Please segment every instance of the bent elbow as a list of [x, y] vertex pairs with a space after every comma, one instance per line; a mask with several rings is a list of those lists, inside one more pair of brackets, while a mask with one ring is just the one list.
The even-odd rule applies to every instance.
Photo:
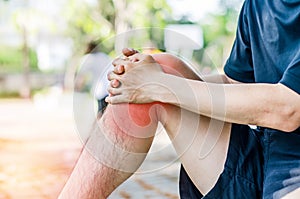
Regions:
[[292, 132], [296, 130], [300, 127], [300, 110], [297, 110], [291, 107], [287, 108], [283, 111], [280, 114], [280, 120], [277, 124], [276, 127], [277, 127], [276, 129], [286, 132]]
[[287, 128], [287, 130], [286, 128], [287, 132], [292, 132], [296, 130], [300, 127], [300, 116], [298, 116], [300, 115], [296, 116], [293, 118], [291, 118], [290, 124]]
[[266, 95], [265, 106], [262, 108], [263, 112], [263, 121], [271, 128], [286, 132], [292, 132], [300, 127], [300, 95], [299, 95], [287, 87], [281, 84], [273, 84], [270, 90], [271, 95]]
[[288, 123], [290, 124], [285, 124], [279, 125], [281, 126], [277, 129], [284, 132], [293, 132], [299, 128], [299, 126], [300, 125], [292, 124]]
[[285, 132], [293, 132], [299, 128], [299, 124], [295, 123], [291, 124], [293, 123], [288, 123], [290, 124], [284, 124], [278, 129]]

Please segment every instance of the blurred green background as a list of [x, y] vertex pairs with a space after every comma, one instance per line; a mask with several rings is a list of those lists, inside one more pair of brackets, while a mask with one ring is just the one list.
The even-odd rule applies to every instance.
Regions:
[[[145, 0], [141, 1], [127, 0], [69, 0], [51, 1], [41, 0], [37, 1], [29, 0], [0, 0], [0, 97], [17, 97], [30, 98], [35, 93], [53, 85], [59, 86], [65, 90], [72, 90], [74, 74], [79, 65], [80, 58], [84, 53], [87, 43], [92, 40], [98, 41], [101, 51], [113, 58], [118, 55], [119, 49], [125, 45], [138, 48], [150, 47], [162, 51], [167, 51], [164, 34], [169, 25], [187, 24], [199, 28], [200, 32], [199, 39], [201, 43], [199, 48], [190, 50], [188, 60], [199, 72], [208, 73], [215, 71], [222, 71], [222, 66], [228, 55], [234, 39], [237, 17], [243, 0], [217, 0], [211, 1], [181, 0]], [[133, 32], [119, 47], [116, 42], [116, 38], [126, 32], [137, 29], [141, 31]]]
[[[216, 73], [222, 73], [222, 67], [228, 56], [235, 36], [237, 17], [241, 6], [242, 0], [81, 0], [0, 0], [0, 156], [0, 199], [31, 199], [56, 198], [67, 180], [85, 142], [78, 128], [83, 126], [87, 132], [90, 128], [90, 122], [94, 121], [93, 99], [89, 93], [74, 97], [73, 93], [75, 73], [78, 74], [89, 41], [96, 41], [100, 51], [108, 55], [111, 60], [119, 55], [122, 47], [133, 47], [148, 53], [166, 51], [179, 55], [187, 61], [201, 74]], [[115, 191], [111, 198], [178, 198], [178, 184], [179, 160], [171, 164], [169, 161], [177, 157], [175, 151], [169, 150], [159, 151], [159, 157], [150, 158], [146, 160], [145, 167], [154, 168], [163, 165], [162, 169], [142, 175], [135, 175]], [[167, 135], [159, 132], [151, 148], [155, 150], [166, 149], [173, 149]], [[77, 114], [73, 112], [76, 105], [82, 109]], [[80, 104], [73, 104], [75, 99], [80, 100]], [[76, 115], [79, 119], [75, 120]]]

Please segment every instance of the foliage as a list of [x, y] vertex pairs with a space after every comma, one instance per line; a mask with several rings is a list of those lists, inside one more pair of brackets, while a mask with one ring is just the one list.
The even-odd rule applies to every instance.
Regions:
[[[147, 31], [144, 36], [144, 41], [151, 41], [151, 44], [148, 44], [156, 47], [160, 49], [164, 49], [163, 36], [164, 33], [163, 30], [166, 26], [168, 22], [171, 18], [171, 9], [165, 0], [155, 0], [137, 1], [131, 0], [130, 3], [132, 6], [136, 6], [136, 11], [130, 16], [129, 20], [132, 28], [143, 27], [148, 27]], [[136, 39], [132, 45], [137, 47], [137, 43], [143, 42]], [[150, 47], [149, 45], [145, 47]]]
[[236, 28], [235, 29], [236, 24], [237, 12], [232, 9], [228, 9], [225, 13], [219, 14], [212, 14], [208, 16], [208, 19], [209, 23], [203, 24], [202, 29], [203, 27], [204, 33], [204, 47], [205, 47], [212, 43], [216, 42], [217, 39], [221, 37], [225, 37], [234, 35]]
[[[57, 34], [63, 34], [67, 37], [72, 38], [74, 45], [74, 57], [80, 57], [85, 50], [86, 44], [92, 40], [98, 40], [101, 51], [114, 55], [114, 37], [122, 32], [134, 29], [143, 28], [147, 28], [143, 34], [129, 40], [129, 46], [136, 47], [140, 47], [148, 45], [157, 47], [164, 50], [163, 35], [165, 26], [170, 23], [180, 23], [182, 24], [193, 23], [183, 18], [179, 21], [172, 18], [172, 11], [166, 0], [145, 0], [141, 1], [131, 0], [64, 0], [62, 4], [62, 11], [60, 18], [65, 24], [65, 28], [57, 30], [58, 26], [55, 25], [55, 20], [43, 15], [36, 10], [27, 11], [32, 14], [27, 16], [31, 21], [33, 25], [36, 17], [43, 18], [45, 28], [50, 29]], [[237, 14], [236, 4], [242, 0], [220, 0], [220, 4], [223, 10], [221, 13], [208, 15], [205, 19], [205, 23], [199, 21], [199, 25], [202, 27], [204, 34], [204, 46], [205, 50], [195, 51], [196, 59], [203, 62], [204, 51], [209, 51], [213, 52], [212, 58], [216, 63], [216, 65], [220, 65], [224, 59], [224, 51], [230, 46], [234, 37]], [[9, 68], [7, 70], [16, 71], [22, 61], [21, 52], [15, 49], [2, 52], [0, 48], [0, 71], [4, 67]], [[36, 34], [39, 30], [37, 23], [29, 30], [29, 34]], [[36, 61], [31, 61], [32, 68], [36, 67]], [[70, 60], [70, 65], [74, 65], [74, 61]]]
[[[152, 27], [157, 27], [164, 28], [171, 15], [171, 10], [165, 0], [152, 0], [140, 1], [130, 0], [126, 1], [122, 0], [98, 0], [96, 4], [90, 4], [85, 1], [79, 0], [68, 0], [67, 2], [68, 6], [64, 15], [65, 15], [68, 21], [68, 28], [66, 34], [71, 36], [75, 42], [75, 48], [82, 52], [82, 47], [91, 40], [97, 40], [100, 42], [105, 40], [130, 29], [149, 27], [149, 31], [144, 35], [144, 39], [148, 39], [154, 41], [156, 46], [162, 47], [162, 35], [153, 30]], [[109, 53], [113, 50], [114, 46], [113, 42], [103, 42], [102, 47], [104, 52]], [[124, 29], [120, 29], [119, 24], [124, 24]], [[140, 41], [134, 40], [138, 43]]]
[[[0, 49], [0, 73], [7, 72], [19, 72], [23, 70], [22, 65], [23, 60], [22, 49], [20, 49], [12, 47], [5, 46], [1, 46]], [[37, 61], [37, 56], [34, 50], [30, 49], [29, 56], [30, 54], [29, 62], [30, 60], [30, 70], [32, 71], [36, 71], [38, 70]]]
[[67, 0], [67, 5], [63, 17], [66, 18], [67, 22], [67, 28], [65, 33], [67, 36], [71, 36], [71, 37], [75, 43], [75, 47], [76, 49], [80, 49], [82, 48], [82, 44], [87, 43], [87, 41], [91, 38], [105, 35], [105, 31], [103, 31], [104, 26], [105, 28], [105, 23], [102, 23], [101, 20], [95, 20], [94, 18], [94, 14], [96, 11], [96, 9], [91, 7], [86, 3], [81, 1], [81, 2], [77, 0]]
[[[221, 3], [223, 3], [223, 12], [216, 14], [209, 14], [206, 18], [206, 22], [201, 24], [203, 30], [204, 38], [204, 47], [205, 48], [195, 53], [200, 57], [196, 58], [204, 65], [209, 65], [215, 67], [222, 67], [229, 54], [233, 41], [235, 36], [238, 11], [232, 4], [225, 4], [226, 1], [222, 0]], [[241, 1], [237, 0], [235, 1]]]

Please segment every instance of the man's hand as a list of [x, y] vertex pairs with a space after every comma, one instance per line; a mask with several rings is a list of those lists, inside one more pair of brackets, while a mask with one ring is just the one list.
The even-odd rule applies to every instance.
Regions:
[[[116, 58], [112, 63], [114, 67], [113, 73], [114, 72], [116, 74], [120, 75], [124, 73], [125, 72], [124, 67], [123, 65], [119, 65], [119, 63], [123, 63], [124, 59], [120, 58]], [[122, 54], [127, 57], [131, 56], [137, 53], [139, 53], [140, 52], [132, 48], [125, 48], [123, 49], [122, 50]], [[111, 85], [112, 87], [117, 88], [120, 84], [121, 83], [117, 80], [111, 80]]]
[[108, 89], [110, 96], [106, 98], [106, 101], [113, 104], [118, 103], [149, 103], [155, 101], [155, 95], [161, 90], [161, 86], [158, 82], [159, 78], [164, 74], [160, 65], [155, 61], [151, 55], [142, 54], [132, 49], [124, 49], [123, 54], [128, 57], [122, 59], [120, 58], [113, 60], [114, 70], [108, 74], [108, 78], [111, 82], [111, 83]]

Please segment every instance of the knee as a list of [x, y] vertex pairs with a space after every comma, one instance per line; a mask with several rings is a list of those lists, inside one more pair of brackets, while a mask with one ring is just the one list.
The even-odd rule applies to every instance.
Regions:
[[179, 58], [173, 55], [166, 53], [159, 53], [161, 54], [156, 54], [152, 55], [156, 62], [157, 62], [161, 65], [164, 72], [170, 74], [178, 76], [184, 76], [181, 74], [183, 71], [179, 69], [182, 67], [183, 63]]
[[164, 104], [157, 102], [153, 103], [143, 104], [125, 104], [109, 105], [106, 110], [102, 118], [105, 127], [110, 129], [114, 129], [113, 133], [114, 132], [125, 134], [133, 137], [140, 138], [146, 138], [154, 136], [154, 134], [158, 124], [160, 111], [164, 105]]
[[177, 76], [183, 77], [188, 79], [192, 79], [199, 80], [199, 76], [190, 68], [188, 64], [178, 57], [174, 55], [167, 53], [162, 53], [158, 54], [154, 54], [152, 55], [155, 60], [161, 65], [164, 72], [170, 74]]
[[[125, 104], [109, 105], [106, 110], [102, 118], [103, 118], [106, 128], [115, 128], [115, 132], [121, 132], [136, 137], [144, 137], [154, 136], [158, 121], [165, 122], [168, 117], [173, 110], [177, 111], [179, 108], [171, 105], [155, 102], [154, 103], [144, 104]], [[192, 79], [199, 79], [197, 75], [188, 67], [188, 65], [179, 58], [173, 55], [165, 53], [151, 55], [161, 65], [164, 72], [170, 74], [187, 78]]]

